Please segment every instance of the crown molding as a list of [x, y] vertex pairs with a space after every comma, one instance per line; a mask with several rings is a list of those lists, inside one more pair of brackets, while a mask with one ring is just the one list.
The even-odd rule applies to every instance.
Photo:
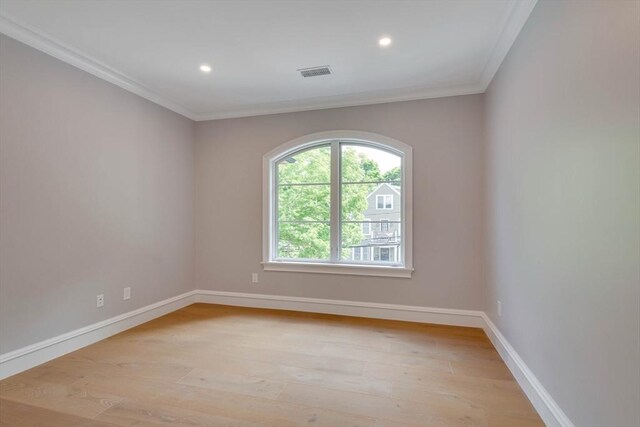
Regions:
[[485, 65], [480, 78], [480, 84], [483, 93], [486, 90], [506, 57], [517, 37], [524, 26], [535, 6], [538, 0], [516, 0], [513, 4], [502, 27], [502, 30]]
[[447, 86], [407, 88], [402, 89], [403, 94], [399, 95], [390, 91], [353, 94], [349, 97], [337, 96], [288, 101], [247, 107], [242, 109], [213, 112], [194, 112], [147, 87], [142, 83], [113, 68], [10, 16], [0, 13], [0, 32], [8, 36], [139, 96], [195, 121], [203, 121], [327, 109], [388, 103], [484, 93], [488, 87], [538, 0], [517, 0], [513, 4], [504, 22], [502, 30], [484, 67], [479, 81], [475, 83]]
[[189, 110], [175, 102], [170, 100], [149, 88], [140, 82], [113, 68], [108, 66], [36, 29], [29, 26], [6, 14], [0, 13], [0, 32], [16, 40], [111, 83], [139, 96], [168, 109], [193, 120], [195, 115]]
[[379, 92], [371, 93], [362, 93], [350, 99], [346, 99], [342, 96], [336, 96], [324, 98], [315, 98], [277, 103], [271, 103], [244, 109], [211, 113], [195, 113], [193, 120], [202, 121], [257, 116], [275, 114], [310, 111], [326, 109], [361, 106], [437, 98], [484, 93], [484, 90], [478, 83], [447, 86], [412, 88], [403, 88], [402, 92], [411, 92], [404, 95], [392, 95], [387, 92], [383, 94]]

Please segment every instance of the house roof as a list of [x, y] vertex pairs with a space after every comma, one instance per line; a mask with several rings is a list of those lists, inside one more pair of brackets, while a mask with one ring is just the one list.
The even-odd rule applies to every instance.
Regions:
[[400, 190], [400, 186], [390, 185], [392, 184], [386, 183], [381, 183], [375, 188], [367, 195], [367, 199], [373, 195], [376, 192], [383, 186], [386, 186], [399, 195], [401, 195]]

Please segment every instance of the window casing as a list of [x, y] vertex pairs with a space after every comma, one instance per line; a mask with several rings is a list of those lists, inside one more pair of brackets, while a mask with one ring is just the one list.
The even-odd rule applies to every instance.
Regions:
[[[263, 211], [263, 264], [265, 270], [409, 277], [412, 271], [411, 245], [412, 216], [411, 147], [383, 136], [360, 132], [341, 131], [316, 134], [300, 138], [283, 145], [264, 156]], [[347, 156], [360, 149], [374, 149], [398, 157], [400, 174], [386, 180], [359, 182], [350, 182], [347, 170], [342, 169], [342, 163], [347, 164]], [[363, 217], [359, 210], [356, 218], [343, 204], [351, 206], [353, 199], [347, 199], [352, 188], [365, 185], [373, 186], [389, 185], [386, 194], [370, 194], [369, 209], [377, 210], [379, 199], [386, 214], [398, 217], [376, 218]], [[291, 209], [290, 200], [296, 200], [296, 191], [312, 188], [316, 188], [301, 205], [327, 206], [325, 210], [317, 207], [310, 213], [300, 214], [299, 209]], [[293, 181], [285, 172], [298, 162], [301, 167], [308, 164]], [[324, 165], [328, 162], [331, 167], [318, 173], [318, 163]], [[313, 236], [315, 240], [300, 241], [301, 236]], [[382, 237], [376, 234], [383, 226], [386, 231]], [[397, 207], [390, 192], [398, 194]], [[354, 237], [352, 230], [356, 230], [362, 237]]]

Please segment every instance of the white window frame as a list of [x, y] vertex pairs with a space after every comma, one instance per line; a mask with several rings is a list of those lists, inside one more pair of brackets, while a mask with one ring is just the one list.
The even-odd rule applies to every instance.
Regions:
[[[395, 277], [410, 278], [413, 271], [412, 252], [412, 147], [394, 139], [374, 133], [355, 131], [330, 131], [312, 134], [297, 138], [279, 146], [263, 156], [263, 267], [265, 271], [281, 271]], [[403, 256], [398, 262], [389, 264], [355, 263], [340, 259], [340, 229], [339, 224], [340, 212], [340, 167], [333, 168], [331, 174], [331, 222], [338, 225], [331, 227], [331, 261], [279, 260], [273, 257], [276, 252], [276, 236], [275, 229], [276, 207], [274, 202], [277, 162], [298, 151], [311, 148], [318, 145], [332, 144], [332, 165], [339, 165], [341, 152], [339, 148], [341, 143], [361, 144], [388, 151], [400, 157], [403, 174], [401, 178], [402, 195], [400, 204], [402, 245], [399, 251]]]
[[[381, 195], [376, 195], [376, 210], [392, 210], [394, 205], [393, 195], [387, 194], [379, 194]], [[390, 207], [386, 208], [387, 202], [386, 204], [387, 199], [390, 199]], [[382, 207], [377, 207], [380, 205], [379, 204], [378, 200], [382, 199]]]

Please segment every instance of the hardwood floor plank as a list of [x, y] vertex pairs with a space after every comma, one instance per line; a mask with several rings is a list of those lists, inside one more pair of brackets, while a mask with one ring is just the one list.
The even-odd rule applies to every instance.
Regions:
[[89, 393], [96, 394], [102, 393], [118, 395], [124, 398], [134, 399], [145, 398], [154, 398], [166, 394], [179, 387], [174, 381], [150, 378], [138, 377], [118, 377], [99, 374], [90, 374], [82, 378], [71, 384], [71, 386]]
[[275, 427], [289, 427], [307, 425], [327, 427], [375, 427], [375, 419], [366, 414], [362, 415], [345, 413], [329, 408], [320, 408], [315, 405], [297, 404], [277, 400], [273, 400], [196, 387], [185, 386], [179, 391], [157, 399], [158, 403], [169, 406], [175, 406], [214, 415], [247, 421]]
[[272, 381], [261, 378], [239, 374], [200, 369], [195, 369], [179, 381], [178, 384], [207, 388], [218, 390], [271, 399], [275, 399], [281, 392], [284, 389], [285, 383]]
[[102, 393], [91, 393], [76, 387], [39, 381], [30, 379], [21, 379], [18, 375], [0, 382], [0, 398], [78, 416], [92, 418], [121, 400], [123, 397]]
[[432, 405], [425, 402], [417, 403], [413, 401], [390, 398], [385, 398], [358, 393], [326, 389], [321, 387], [296, 384], [288, 384], [278, 399], [285, 402], [307, 405], [316, 405], [322, 408], [329, 408], [343, 412], [366, 416], [371, 416], [377, 419], [384, 419], [412, 425], [445, 426], [486, 426], [484, 413], [480, 410], [473, 409], [463, 412], [454, 409]]
[[450, 361], [453, 373], [470, 376], [492, 379], [513, 380], [512, 374], [503, 362], [490, 360], [468, 360], [464, 361]]
[[34, 406], [8, 400], [0, 399], [0, 427], [115, 427], [115, 425], [110, 423], [98, 421]]
[[151, 401], [125, 400], [118, 403], [111, 408], [98, 415], [97, 420], [110, 423], [117, 426], [138, 427], [145, 426], [198, 427], [262, 427], [260, 424], [194, 411], [173, 406], [159, 405]]
[[382, 352], [347, 344], [326, 344], [322, 350], [322, 355], [334, 357], [350, 358], [367, 362], [375, 362], [393, 364], [407, 366], [418, 366], [437, 370], [448, 371], [451, 369], [448, 361], [427, 356], [386, 352]]
[[266, 363], [254, 363], [250, 370], [250, 375], [276, 380], [277, 381], [298, 383], [310, 385], [317, 385], [340, 390], [352, 391], [381, 396], [391, 396], [392, 390], [392, 386], [391, 382], [361, 375], [344, 374], [324, 370], [297, 368], [299, 367], [286, 366], [287, 361], [283, 360], [281, 365], [270, 364]]

